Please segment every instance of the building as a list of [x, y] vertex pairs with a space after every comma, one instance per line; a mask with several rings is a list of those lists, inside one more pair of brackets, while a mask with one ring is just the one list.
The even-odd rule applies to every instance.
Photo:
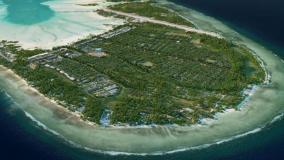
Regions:
[[127, 26], [127, 27], [120, 28], [120, 29], [109, 32], [102, 35], [100, 36], [103, 38], [108, 39], [123, 33], [125, 33], [131, 30], [132, 28]]
[[65, 57], [72, 58], [70, 59], [78, 57], [82, 55], [80, 52], [70, 49], [66, 48], [60, 48], [60, 49], [52, 53], [58, 52], [57, 53]]
[[0, 56], [10, 62], [12, 62], [16, 60], [16, 55], [8, 51], [4, 50], [0, 50]]
[[98, 54], [102, 53], [102, 48], [97, 48], [96, 47], [95, 52]]
[[108, 55], [104, 52], [103, 52], [102, 48], [95, 48], [95, 51], [93, 52], [89, 52], [88, 54], [95, 57], [104, 57]]
[[94, 94], [98, 97], [106, 97], [116, 95], [119, 91], [119, 86], [112, 81], [110, 80], [106, 77], [98, 77], [93, 81], [84, 85], [85, 90], [90, 94]]
[[62, 60], [62, 57], [59, 56], [54, 54], [48, 53], [44, 53], [36, 55], [35, 55], [28, 58], [28, 62], [31, 63], [38, 63], [42, 64], [50, 62], [58, 62]]

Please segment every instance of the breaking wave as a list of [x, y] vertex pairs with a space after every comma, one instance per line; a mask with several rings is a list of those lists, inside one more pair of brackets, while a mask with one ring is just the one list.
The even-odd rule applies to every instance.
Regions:
[[29, 113], [25, 111], [24, 112], [26, 117], [27, 117], [34, 122], [36, 123], [34, 124], [49, 132], [57, 136], [67, 142], [71, 145], [77, 148], [83, 149], [88, 151], [93, 152], [110, 155], [112, 156], [125, 155], [131, 156], [131, 155], [135, 156], [139, 156], [158, 155], [162, 155], [171, 154], [175, 153], [188, 151], [193, 150], [198, 150], [207, 148], [215, 145], [219, 145], [225, 143], [253, 134], [257, 133], [276, 122], [282, 120], [284, 116], [284, 112], [275, 117], [269, 122], [263, 125], [262, 127], [256, 128], [250, 131], [240, 134], [227, 138], [223, 139], [213, 143], [206, 144], [195, 146], [190, 147], [186, 147], [179, 149], [168, 151], [158, 151], [150, 153], [135, 153], [129, 152], [111, 151], [107, 151], [89, 148], [81, 145], [70, 140], [69, 140], [59, 133], [49, 128], [45, 125], [39, 121]]

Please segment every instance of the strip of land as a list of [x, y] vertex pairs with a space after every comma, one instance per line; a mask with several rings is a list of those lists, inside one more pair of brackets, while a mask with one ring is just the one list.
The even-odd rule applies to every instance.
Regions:
[[113, 13], [119, 15], [133, 18], [139, 21], [140, 22], [147, 22], [157, 24], [163, 25], [180, 29], [184, 30], [188, 32], [193, 32], [195, 33], [207, 35], [218, 38], [223, 38], [220, 34], [213, 32], [204, 31], [202, 30], [191, 27], [184, 25], [180, 25], [164, 21], [158, 20], [151, 18], [137, 15], [129, 13], [128, 13], [117, 11], [110, 9], [107, 8], [102, 10], [108, 12]]

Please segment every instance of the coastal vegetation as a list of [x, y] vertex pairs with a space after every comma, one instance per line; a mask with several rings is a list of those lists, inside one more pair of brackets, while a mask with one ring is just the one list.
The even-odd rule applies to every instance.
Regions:
[[151, 17], [155, 19], [169, 22], [177, 24], [189, 26], [193, 27], [194, 26], [190, 21], [179, 15], [177, 13], [166, 8], [164, 8], [158, 5], [151, 1], [146, 1], [148, 2], [140, 2], [124, 3], [111, 6], [110, 9], [127, 13], [134, 13], [138, 15], [147, 17]]

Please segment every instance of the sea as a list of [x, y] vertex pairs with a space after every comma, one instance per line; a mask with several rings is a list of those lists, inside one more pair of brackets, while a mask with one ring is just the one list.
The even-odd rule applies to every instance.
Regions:
[[[138, 156], [116, 155], [116, 156], [100, 153], [92, 152], [72, 146], [70, 144], [45, 130], [32, 121], [19, 109], [21, 104], [15, 104], [12, 99], [4, 92], [0, 88], [0, 160], [16, 160], [20, 159], [29, 160], [110, 160], [108, 159], [117, 160], [174, 160], [252, 160], [279, 160], [284, 159], [284, 119], [280, 117], [277, 121], [263, 129], [259, 132], [227, 142], [211, 146], [207, 148], [192, 150], [170, 154], [154, 156]], [[246, 36], [272, 50], [280, 57], [284, 58], [284, 1], [282, 0], [189, 0], [171, 0], [174, 2], [201, 12], [217, 19]]]

